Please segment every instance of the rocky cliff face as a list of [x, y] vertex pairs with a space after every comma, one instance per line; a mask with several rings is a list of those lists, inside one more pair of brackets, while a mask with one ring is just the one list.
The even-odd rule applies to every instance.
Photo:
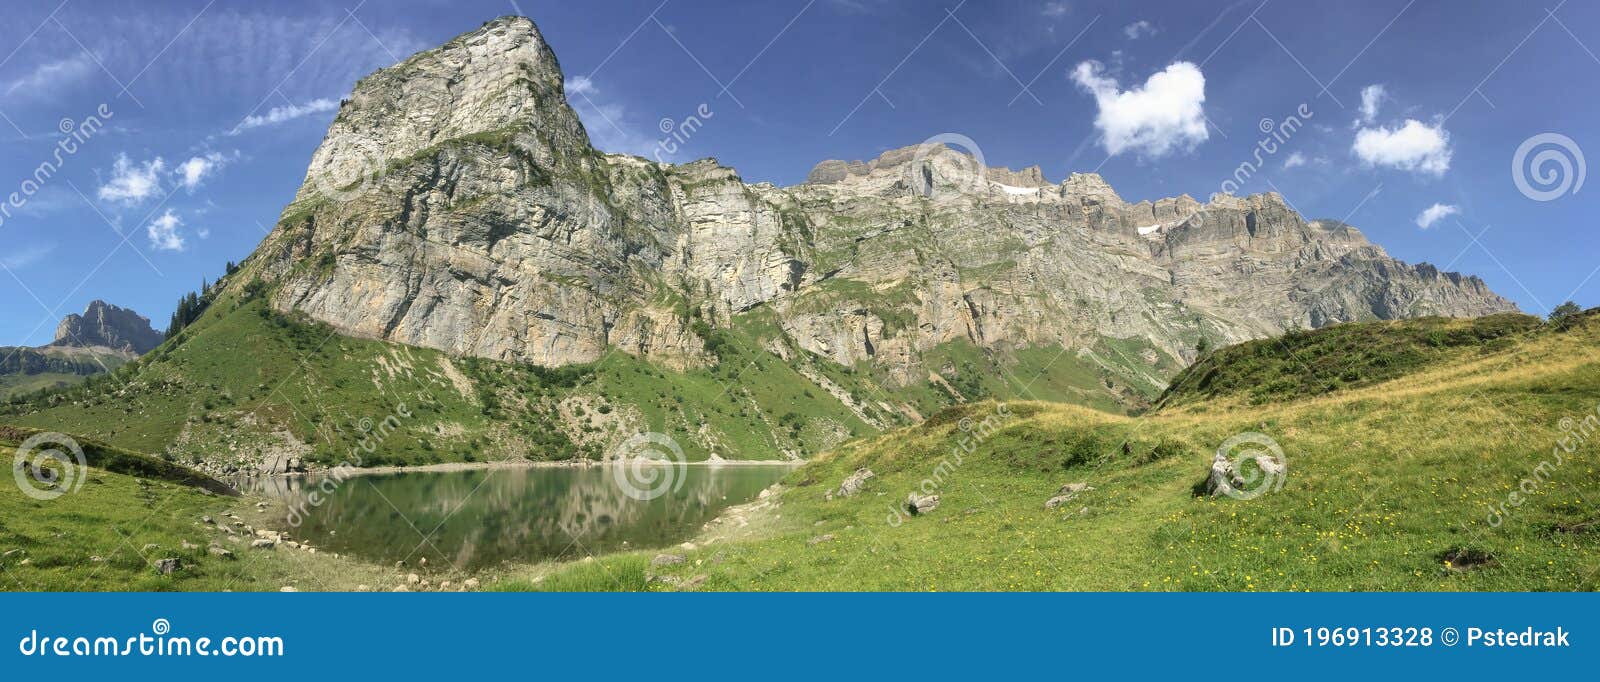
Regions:
[[133, 311], [95, 300], [88, 305], [84, 313], [66, 315], [58, 325], [53, 342], [46, 347], [104, 348], [139, 355], [151, 351], [164, 340], [163, 335], [152, 328], [149, 320]]
[[362, 80], [343, 106], [312, 161], [302, 190], [247, 267], [276, 286], [271, 303], [282, 311], [298, 310], [343, 332], [504, 361], [557, 365], [596, 361], [613, 348], [677, 370], [716, 362], [710, 330], [733, 325], [757, 311], [773, 316], [789, 343], [773, 349], [781, 363], [788, 345], [844, 365], [875, 368], [897, 387], [941, 380], [951, 367], [933, 352], [956, 343], [1005, 359], [1034, 348], [1070, 353], [1158, 386], [1191, 357], [1200, 337], [1220, 345], [1337, 322], [1432, 315], [1475, 316], [1515, 309], [1478, 279], [1398, 262], [1347, 224], [1302, 219], [1277, 194], [1128, 203], [1097, 175], [1078, 173], [1054, 185], [1037, 169], [980, 168], [970, 156], [936, 145], [890, 151], [870, 162], [824, 161], [801, 186], [749, 184], [711, 159], [676, 166], [595, 151], [565, 99], [560, 66], [530, 20], [507, 17]]

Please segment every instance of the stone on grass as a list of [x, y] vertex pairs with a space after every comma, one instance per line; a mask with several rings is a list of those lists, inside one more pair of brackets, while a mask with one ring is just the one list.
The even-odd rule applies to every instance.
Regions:
[[940, 504], [940, 496], [934, 495], [920, 496], [914, 492], [908, 495], [906, 502], [906, 511], [913, 516], [924, 514], [933, 510]]
[[1094, 488], [1086, 483], [1077, 482], [1064, 485], [1055, 495], [1045, 502], [1044, 508], [1048, 510], [1057, 508], [1073, 499], [1079, 494], [1088, 491], [1094, 490]]
[[867, 481], [875, 477], [875, 473], [866, 467], [859, 468], [844, 480], [838, 488], [837, 495], [843, 497], [849, 497], [859, 493]]
[[157, 572], [163, 575], [170, 575], [181, 568], [181, 561], [177, 558], [164, 558], [158, 559], [155, 563], [155, 568]]

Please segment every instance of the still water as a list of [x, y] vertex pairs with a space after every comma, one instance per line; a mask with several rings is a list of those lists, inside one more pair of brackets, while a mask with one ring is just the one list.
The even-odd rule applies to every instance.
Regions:
[[[334, 480], [318, 476], [258, 479], [239, 483], [245, 489], [283, 499], [290, 510], [281, 527], [318, 548], [387, 563], [404, 560], [413, 566], [423, 556], [432, 564], [477, 569], [509, 562], [521, 563], [553, 559], [570, 560], [612, 551], [669, 546], [688, 540], [726, 507], [748, 502], [792, 469], [782, 465], [691, 465], [660, 470], [671, 477], [671, 485], [656, 484], [646, 491], [627, 483], [618, 466], [501, 468], [443, 472], [413, 472], [352, 476], [333, 486]], [[311, 504], [313, 490], [321, 504]]]

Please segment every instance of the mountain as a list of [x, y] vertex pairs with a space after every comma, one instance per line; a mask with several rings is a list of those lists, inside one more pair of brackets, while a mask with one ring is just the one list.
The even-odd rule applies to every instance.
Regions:
[[49, 344], [37, 348], [19, 347], [0, 348], [0, 399], [33, 391], [75, 385], [88, 376], [109, 372], [159, 345], [164, 337], [150, 326], [149, 320], [132, 311], [96, 300], [91, 302], [83, 314], [68, 314], [58, 325], [54, 340]]
[[[985, 168], [974, 156], [934, 143], [890, 151], [870, 162], [824, 161], [796, 187], [747, 182], [712, 159], [675, 165], [597, 151], [566, 99], [560, 64], [531, 20], [510, 16], [363, 78], [344, 100], [294, 199], [256, 252], [219, 283], [207, 312], [139, 367], [117, 401], [86, 394], [69, 405], [21, 407], [29, 424], [64, 418], [86, 434], [183, 457], [278, 458], [288, 451], [331, 463], [356, 439], [347, 426], [394, 402], [397, 380], [427, 386], [440, 405], [378, 455], [402, 463], [514, 455], [518, 448], [543, 448], [535, 457], [604, 456], [640, 430], [670, 433], [693, 459], [803, 457], [847, 439], [914, 422], [953, 403], [1015, 397], [1079, 403], [1110, 411], [1143, 410], [1194, 357], [1196, 349], [1344, 322], [1435, 315], [1469, 317], [1516, 310], [1477, 279], [1397, 261], [1342, 222], [1302, 219], [1277, 194], [1126, 202], [1097, 174], [1075, 174], [1054, 185], [1037, 169]], [[118, 414], [137, 393], [150, 414], [205, 414], [182, 424]]]
[[83, 314], [69, 314], [58, 324], [54, 340], [48, 347], [67, 348], [103, 348], [130, 353], [134, 356], [142, 355], [157, 347], [163, 340], [163, 335], [151, 326], [150, 320], [131, 310], [111, 305], [99, 300], [90, 302]]
[[257, 266], [281, 287], [272, 304], [281, 311], [301, 310], [345, 333], [493, 359], [554, 366], [595, 361], [614, 348], [672, 368], [715, 363], [693, 321], [721, 327], [756, 309], [769, 309], [794, 347], [847, 366], [864, 363], [884, 370], [895, 387], [919, 383], [944, 368], [932, 353], [945, 344], [967, 344], [996, 354], [1050, 347], [1079, 353], [1133, 381], [1156, 385], [1189, 360], [1199, 337], [1219, 345], [1338, 322], [1433, 315], [1474, 316], [1516, 309], [1477, 279], [1395, 261], [1353, 228], [1333, 221], [1304, 221], [1276, 194], [1127, 203], [1098, 175], [1077, 174], [1054, 186], [1037, 170], [976, 169], [972, 158], [936, 144], [887, 152], [871, 163], [823, 161], [799, 187], [748, 184], [711, 159], [677, 166], [594, 150], [564, 96], [557, 61], [530, 20], [508, 17], [362, 80], [343, 105], [284, 219], [262, 247]]

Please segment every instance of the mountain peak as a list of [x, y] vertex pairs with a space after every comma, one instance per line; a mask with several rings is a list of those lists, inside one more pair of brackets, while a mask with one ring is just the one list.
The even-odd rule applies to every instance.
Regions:
[[82, 314], [69, 314], [58, 325], [51, 347], [102, 347], [131, 352], [141, 355], [153, 349], [163, 341], [163, 335], [152, 328], [149, 320], [131, 310], [112, 305], [100, 300], [91, 301]]
[[587, 149], [590, 143], [581, 123], [566, 102], [562, 72], [557, 59], [531, 19], [508, 15], [489, 22], [438, 47], [418, 53], [393, 66], [379, 70], [358, 82], [349, 98], [345, 99], [322, 144], [315, 151], [297, 201], [316, 194], [347, 198], [392, 165], [451, 140], [532, 130], [540, 131], [552, 147]]
[[[960, 167], [958, 171], [966, 173], [970, 177], [977, 161], [969, 151], [949, 146], [942, 142], [928, 142], [921, 144], [887, 150], [870, 162], [830, 159], [818, 163], [807, 176], [806, 184], [835, 184], [849, 179], [887, 172], [899, 174], [905, 172], [904, 165], [920, 160], [929, 163], [949, 163]], [[1036, 165], [1014, 171], [1007, 167], [983, 166], [983, 177], [988, 181], [1014, 187], [1033, 189], [1051, 186], [1040, 167]]]

